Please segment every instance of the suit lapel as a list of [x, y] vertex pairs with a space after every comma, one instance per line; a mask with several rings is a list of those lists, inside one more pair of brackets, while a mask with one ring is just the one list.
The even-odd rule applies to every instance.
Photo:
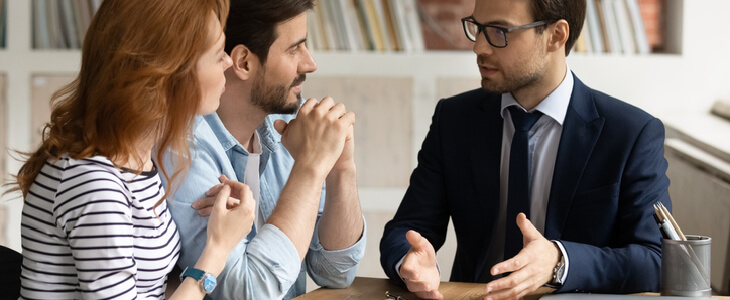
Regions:
[[483, 254], [479, 256], [479, 260], [476, 265], [475, 282], [480, 277], [487, 259], [487, 253], [492, 237], [492, 232], [495, 226], [499, 205], [501, 155], [503, 124], [503, 120], [500, 115], [501, 95], [490, 93], [480, 100], [478, 112], [473, 119], [474, 136], [469, 139], [471, 144], [470, 151], [472, 170], [475, 178], [477, 194], [475, 200], [481, 202], [481, 211], [472, 212], [478, 216], [476, 220], [482, 219], [481, 227], [491, 229], [484, 238], [483, 243], [475, 247], [481, 247], [478, 253]]
[[605, 120], [597, 112], [591, 90], [581, 82], [578, 78], [574, 76], [574, 86], [570, 102], [563, 125], [563, 129], [555, 164], [548, 206], [546, 214], [545, 231], [544, 236], [548, 239], [559, 239], [577, 188], [584, 170], [599, 137]]

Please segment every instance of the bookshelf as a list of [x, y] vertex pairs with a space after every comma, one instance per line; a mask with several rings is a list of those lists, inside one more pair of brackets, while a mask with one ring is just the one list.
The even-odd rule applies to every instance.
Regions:
[[[304, 97], [322, 97], [329, 95], [356, 111], [358, 118], [356, 129], [361, 202], [368, 219], [370, 246], [362, 265], [363, 275], [380, 276], [376, 245], [383, 223], [390, 218], [398, 205], [407, 185], [407, 177], [416, 163], [416, 155], [429, 128], [434, 107], [438, 99], [479, 86], [479, 74], [475, 64], [475, 55], [470, 51], [395, 51], [379, 52], [363, 51], [312, 51], [319, 70], [309, 76], [303, 92]], [[730, 67], [730, 60], [725, 58], [730, 49], [730, 40], [723, 39], [725, 12], [730, 11], [730, 0], [665, 0], [668, 19], [665, 38], [671, 54], [630, 55], [618, 54], [574, 53], [567, 59], [571, 69], [587, 84], [649, 111], [669, 125], [680, 127], [686, 122], [686, 115], [698, 115], [707, 111], [718, 97], [730, 94], [726, 72]], [[7, 126], [0, 134], [5, 134], [6, 147], [28, 152], [37, 143], [39, 120], [45, 120], [41, 107], [47, 108], [50, 92], [72, 78], [79, 68], [81, 56], [79, 50], [63, 49], [33, 49], [32, 0], [3, 0], [7, 6], [7, 43], [0, 51], [0, 74], [5, 74], [5, 98], [0, 94], [6, 109], [1, 122]], [[0, 218], [0, 230], [6, 224], [6, 245], [20, 251], [19, 225], [22, 202], [15, 194], [2, 197], [0, 208], [5, 208], [6, 218]], [[453, 250], [443, 250], [438, 255], [446, 257], [440, 263], [447, 279]], [[17, 172], [20, 165], [6, 154], [3, 170], [10, 174]]]

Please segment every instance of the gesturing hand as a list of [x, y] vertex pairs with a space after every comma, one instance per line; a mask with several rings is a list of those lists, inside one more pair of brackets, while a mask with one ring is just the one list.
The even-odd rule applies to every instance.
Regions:
[[513, 272], [508, 276], [492, 281], [485, 286], [486, 299], [498, 300], [499, 299], [518, 299], [535, 290], [552, 279], [553, 270], [559, 259], [560, 251], [554, 243], [544, 238], [522, 212], [517, 217], [516, 221], [522, 233], [524, 246], [522, 250], [514, 257], [495, 265], [491, 270], [491, 275]]
[[443, 299], [443, 295], [438, 290], [440, 282], [440, 275], [436, 263], [436, 256], [435, 251], [430, 242], [415, 231], [411, 230], [406, 233], [406, 238], [411, 246], [404, 259], [399, 271], [407, 286], [408, 290], [416, 294], [419, 298], [428, 299]]
[[[215, 203], [212, 209], [211, 215], [208, 221], [207, 234], [208, 239], [206, 243], [231, 251], [251, 230], [254, 219], [255, 203], [251, 191], [248, 186], [237, 181], [229, 180], [222, 175], [220, 179], [223, 184], [217, 194]], [[228, 209], [228, 203], [235, 203], [239, 202]], [[235, 196], [239, 198], [231, 200]]]

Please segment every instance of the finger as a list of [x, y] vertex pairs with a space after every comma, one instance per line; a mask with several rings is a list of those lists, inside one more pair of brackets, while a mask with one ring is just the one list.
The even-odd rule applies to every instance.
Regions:
[[230, 210], [234, 209], [240, 205], [240, 200], [232, 197], [229, 197], [226, 204], [226, 209]]
[[344, 104], [340, 103], [337, 103], [330, 109], [329, 114], [331, 120], [336, 120], [340, 118], [345, 114], [347, 113], [346, 109]]
[[325, 97], [317, 104], [315, 109], [319, 110], [321, 113], [325, 113], [329, 111], [335, 106], [335, 102], [332, 98], [328, 96], [329, 97]]
[[348, 112], [346, 113], [340, 117], [340, 121], [345, 122], [345, 124], [352, 125], [354, 125], [356, 121], [356, 117], [354, 112]]
[[199, 215], [203, 217], [207, 217], [211, 215], [213, 207], [214, 206], [210, 206], [200, 209], [197, 211]]
[[415, 251], [423, 251], [427, 250], [430, 243], [417, 232], [413, 230], [409, 230], [406, 234], [406, 238], [413, 249]]
[[196, 201], [191, 204], [191, 207], [197, 210], [199, 210], [207, 208], [212, 207], [215, 203], [216, 196], [208, 196], [210, 197], [205, 197], [200, 199]]
[[491, 275], [496, 275], [505, 273], [512, 272], [519, 270], [524, 267], [527, 263], [527, 259], [526, 254], [525, 256], [521, 250], [517, 255], [512, 258], [499, 263], [494, 266], [491, 271]]
[[225, 174], [221, 174], [219, 177], [219, 182], [223, 183], [224, 182], [228, 180], [229, 180]]
[[319, 102], [317, 99], [313, 98], [310, 98], [300, 107], [298, 115], [299, 114], [307, 114], [316, 107]]
[[223, 184], [217, 184], [209, 189], [205, 194], [206, 196], [211, 197], [212, 197], [219, 193], [220, 189], [222, 188]]
[[226, 209], [226, 204], [230, 196], [231, 190], [230, 186], [228, 185], [224, 185], [224, 186], [218, 194], [216, 198], [215, 204], [212, 208], [220, 213], [225, 213]]
[[499, 279], [489, 282], [485, 287], [485, 292], [491, 295], [496, 295], [502, 293], [506, 291], [518, 289], [524, 289], [528, 275], [527, 276], [528, 272], [523, 270], [514, 272], [509, 275]]
[[434, 291], [424, 292], [415, 292], [416, 296], [422, 299], [443, 299], [443, 296], [439, 291], [435, 290]]
[[519, 213], [516, 218], [516, 222], [521, 231], [524, 238], [525, 244], [530, 241], [542, 238], [542, 236], [532, 223], [527, 219], [524, 213]]
[[274, 123], [274, 127], [275, 129], [278, 133], [283, 135], [286, 129], [288, 124], [285, 121], [281, 120], [275, 120]]

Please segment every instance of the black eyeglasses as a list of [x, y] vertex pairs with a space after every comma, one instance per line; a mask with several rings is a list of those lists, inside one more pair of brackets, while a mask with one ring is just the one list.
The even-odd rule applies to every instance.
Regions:
[[461, 19], [464, 31], [468, 39], [475, 42], [480, 32], [484, 33], [485, 36], [490, 45], [497, 48], [503, 48], [507, 46], [508, 42], [506, 34], [514, 30], [537, 27], [551, 23], [547, 21], [539, 21], [523, 25], [506, 28], [492, 25], [485, 25], [478, 23], [471, 17], [466, 17]]

